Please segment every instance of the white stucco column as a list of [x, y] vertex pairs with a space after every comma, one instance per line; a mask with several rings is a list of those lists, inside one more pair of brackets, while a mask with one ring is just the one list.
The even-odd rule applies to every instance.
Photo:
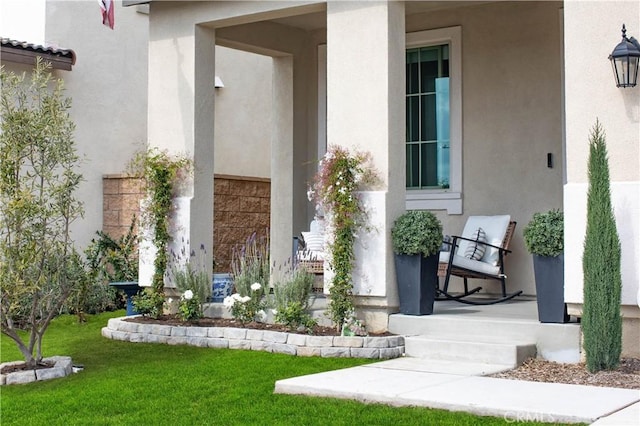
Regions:
[[293, 216], [293, 100], [293, 56], [283, 56], [273, 58], [273, 124], [271, 146], [271, 238], [270, 242], [271, 262], [281, 266], [292, 256]]
[[387, 314], [396, 310], [398, 303], [393, 257], [390, 240], [390, 229], [394, 219], [405, 209], [405, 150], [404, 146], [405, 106], [404, 94], [405, 70], [405, 19], [403, 2], [349, 2], [329, 1], [327, 8], [327, 140], [329, 145], [337, 145], [371, 152], [383, 182], [381, 187], [364, 195], [365, 202], [370, 206], [370, 220], [376, 229], [370, 233], [362, 234], [356, 250], [356, 268], [354, 272], [354, 294], [358, 295], [356, 303], [369, 328], [375, 330], [386, 329]]
[[[185, 23], [181, 29], [177, 23], [174, 27], [151, 26], [149, 50], [149, 86], [148, 145], [174, 154], [185, 155], [193, 160], [194, 168], [193, 178], [183, 181], [174, 204], [174, 213], [171, 225], [172, 249], [178, 250], [184, 247], [187, 253], [203, 244], [207, 252], [205, 265], [211, 274], [213, 246], [213, 190], [214, 140], [214, 87], [215, 65], [215, 30], [201, 26]], [[184, 36], [177, 38], [173, 35], [173, 31], [181, 32]]]

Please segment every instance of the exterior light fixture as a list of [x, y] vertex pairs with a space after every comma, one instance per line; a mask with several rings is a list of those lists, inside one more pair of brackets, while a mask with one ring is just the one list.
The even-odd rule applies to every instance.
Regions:
[[625, 25], [623, 23], [622, 30], [622, 40], [614, 49], [609, 58], [611, 62], [617, 87], [627, 88], [636, 86], [637, 82], [640, 57], [640, 43], [633, 37], [627, 38]]

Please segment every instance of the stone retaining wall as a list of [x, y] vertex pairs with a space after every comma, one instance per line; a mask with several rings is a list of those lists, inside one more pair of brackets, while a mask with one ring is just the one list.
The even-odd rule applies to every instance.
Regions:
[[[47, 358], [43, 358], [42, 362], [49, 362], [54, 363], [54, 367], [41, 369], [20, 371], [7, 374], [0, 374], [0, 385], [22, 384], [64, 377], [71, 374], [73, 370], [72, 365], [72, 360], [70, 357], [62, 356], [54, 356]], [[17, 361], [15, 362], [9, 362], [1, 364], [0, 368], [6, 365], [20, 364], [24, 361]]]
[[141, 324], [125, 321], [121, 318], [109, 319], [107, 327], [102, 328], [102, 336], [111, 339], [139, 343], [161, 343], [173, 345], [186, 345], [215, 348], [254, 350], [298, 356], [345, 357], [376, 359], [387, 359], [401, 357], [404, 353], [404, 336], [365, 337], [327, 336], [314, 336], [275, 331], [222, 327], [193, 327], [150, 324]]

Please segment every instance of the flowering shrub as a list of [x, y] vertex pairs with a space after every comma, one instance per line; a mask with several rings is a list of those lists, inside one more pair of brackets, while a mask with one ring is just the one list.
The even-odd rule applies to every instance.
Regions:
[[371, 162], [371, 154], [358, 152], [351, 154], [344, 148], [331, 146], [321, 162], [312, 187], [308, 193], [308, 198], [326, 213], [328, 221], [328, 263], [334, 273], [330, 294], [329, 315], [340, 331], [348, 313], [353, 311], [352, 290], [352, 272], [354, 260], [354, 243], [357, 231], [367, 226], [367, 214], [356, 192], [375, 185], [379, 180]]
[[178, 311], [181, 318], [186, 321], [191, 321], [196, 320], [202, 318], [203, 314], [200, 302], [198, 295], [194, 294], [192, 290], [186, 290], [181, 297], [180, 302], [178, 307]]
[[243, 324], [254, 321], [258, 319], [263, 320], [266, 315], [263, 309], [264, 307], [264, 303], [262, 299], [262, 285], [256, 282], [250, 286], [251, 296], [242, 296], [238, 293], [235, 293], [225, 298], [223, 302], [224, 306], [231, 311], [234, 318]]

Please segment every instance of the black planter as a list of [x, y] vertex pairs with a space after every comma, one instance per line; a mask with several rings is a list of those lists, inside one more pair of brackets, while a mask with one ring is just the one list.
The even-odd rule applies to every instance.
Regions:
[[438, 254], [425, 258], [420, 255], [400, 255], [396, 254], [395, 259], [396, 273], [400, 305], [400, 313], [410, 315], [429, 315], [433, 313], [433, 306], [436, 294], [436, 290], [438, 282], [437, 272], [438, 266]]
[[539, 321], [543, 323], [561, 323], [568, 322], [569, 318], [566, 305], [564, 301], [564, 258], [563, 254], [556, 257], [539, 256], [534, 254], [533, 259], [534, 270], [536, 286], [536, 293]]

